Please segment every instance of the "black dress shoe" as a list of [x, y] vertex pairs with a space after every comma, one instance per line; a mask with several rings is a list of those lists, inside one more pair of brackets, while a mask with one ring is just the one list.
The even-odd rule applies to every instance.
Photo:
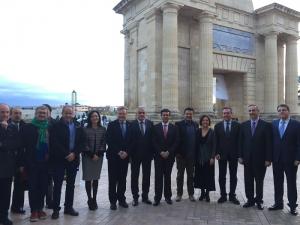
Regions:
[[158, 206], [160, 203], [160, 201], [154, 201], [153, 206]]
[[138, 204], [138, 199], [134, 199], [132, 203], [133, 206], [138, 206], [139, 202]]
[[174, 203], [173, 202], [170, 198], [166, 199], [165, 198], [166, 203], [170, 205]]
[[243, 206], [243, 208], [248, 208], [254, 206], [255, 204], [256, 203], [247, 201]]
[[219, 203], [223, 203], [227, 201], [227, 197], [225, 196], [221, 196], [218, 200], [217, 202]]
[[129, 207], [127, 203], [125, 202], [127, 201], [121, 201], [123, 202], [119, 202], [119, 206], [123, 207], [124, 208], [128, 208]]
[[117, 205], [115, 204], [111, 204], [110, 207], [111, 210], [116, 210], [117, 209]]
[[54, 220], [59, 218], [59, 211], [55, 211], [57, 210], [53, 211], [51, 218]]
[[263, 204], [259, 203], [257, 203], [257, 207], [259, 210], [263, 210], [264, 208]]
[[298, 213], [296, 209], [297, 208], [291, 208], [290, 210], [290, 214], [296, 216], [298, 215]]
[[24, 209], [20, 208], [21, 209], [11, 209], [11, 212], [14, 214], [25, 214], [26, 211]]
[[199, 198], [199, 201], [203, 201], [205, 197], [205, 193], [201, 192], [201, 194]]
[[232, 197], [231, 198], [230, 196], [229, 201], [236, 205], [240, 205], [240, 201], [234, 196]]
[[80, 214], [78, 212], [73, 209], [75, 208], [65, 208], [64, 213], [64, 214], [72, 216], [77, 216]]
[[2, 220], [1, 219], [0, 224], [7, 225], [13, 225], [13, 223], [10, 219], [6, 218]]
[[268, 210], [273, 211], [278, 210], [282, 210], [283, 209], [283, 205], [279, 204], [276, 204], [272, 205], [272, 206], [268, 208]]
[[148, 199], [143, 199], [142, 201], [143, 203], [151, 205], [153, 203]]

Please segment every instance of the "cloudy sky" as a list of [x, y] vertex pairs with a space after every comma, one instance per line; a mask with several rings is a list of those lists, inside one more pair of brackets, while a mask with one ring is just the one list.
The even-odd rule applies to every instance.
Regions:
[[[54, 105], [63, 104], [70, 101], [72, 90], [76, 90], [78, 94], [78, 102], [82, 104], [97, 105], [121, 105], [123, 101], [123, 37], [120, 33], [122, 26], [122, 16], [114, 13], [112, 8], [121, 0], [0, 0], [0, 102], [6, 102], [13, 105], [35, 105], [47, 102]], [[295, 0], [277, 0], [277, 2], [300, 11], [300, 4]], [[273, 2], [273, 0], [253, 0], [255, 9]]]

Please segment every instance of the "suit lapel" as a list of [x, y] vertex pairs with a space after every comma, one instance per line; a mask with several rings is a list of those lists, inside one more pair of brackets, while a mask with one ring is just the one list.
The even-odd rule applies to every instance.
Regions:
[[291, 118], [288, 123], [284, 133], [282, 137], [282, 139], [284, 139], [287, 133], [288, 132], [289, 132], [291, 126], [292, 120]]

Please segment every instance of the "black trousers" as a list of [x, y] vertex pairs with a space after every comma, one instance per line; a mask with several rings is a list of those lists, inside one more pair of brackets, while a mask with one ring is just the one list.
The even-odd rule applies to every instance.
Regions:
[[48, 170], [48, 184], [46, 196], [46, 205], [49, 207], [53, 207], [53, 174], [52, 170], [50, 173]]
[[284, 163], [280, 163], [276, 162], [278, 163], [273, 163], [273, 172], [274, 182], [275, 200], [275, 204], [279, 204], [279, 205], [283, 204], [284, 184], [284, 174], [285, 172], [287, 183], [287, 195], [290, 207], [293, 208], [297, 207], [297, 188], [296, 183], [297, 173], [298, 167], [293, 165], [293, 163], [286, 164]]
[[159, 202], [161, 200], [163, 189], [164, 191], [164, 195], [165, 199], [169, 199], [172, 197], [171, 184], [171, 175], [172, 169], [174, 162], [174, 157], [167, 159], [163, 159], [159, 156], [154, 159], [155, 167], [155, 195], [154, 200]]
[[0, 223], [5, 220], [8, 216], [8, 212], [10, 204], [11, 192], [12, 178], [0, 178]]
[[[249, 202], [254, 203], [254, 202], [259, 204], [263, 203], [263, 191], [264, 179], [266, 171], [266, 167], [265, 167], [264, 163], [259, 164], [254, 162], [255, 161], [250, 160], [249, 162], [245, 162], [244, 165], [244, 172], [245, 192], [246, 196]], [[254, 185], [255, 187], [256, 196], [254, 198]], [[255, 186], [254, 184], [255, 181]]]
[[15, 173], [13, 189], [12, 203], [11, 208], [12, 210], [16, 210], [23, 209], [24, 205], [24, 201], [25, 191], [24, 182], [20, 171], [18, 171]]
[[180, 157], [176, 157], [177, 172], [177, 176], [176, 180], [177, 184], [177, 194], [178, 196], [182, 196], [183, 195], [184, 175], [186, 169], [187, 177], [187, 184], [188, 194], [190, 195], [194, 195], [194, 174], [195, 166], [194, 159], [182, 158], [184, 157], [178, 156]]
[[128, 159], [123, 160], [120, 158], [110, 158], [112, 159], [108, 159], [108, 169], [109, 189], [109, 200], [111, 204], [115, 204], [118, 201], [123, 203], [126, 199], [125, 195], [126, 189], [126, 181], [128, 169]]
[[28, 177], [29, 197], [29, 203], [31, 210], [31, 212], [40, 211], [43, 209], [44, 205], [44, 199], [47, 191], [48, 175], [48, 165], [45, 163], [37, 163], [35, 164], [31, 164], [28, 168]]
[[230, 158], [227, 160], [219, 160], [219, 183], [221, 194], [221, 196], [225, 197], [227, 196], [226, 187], [226, 180], [227, 168], [227, 164], [229, 164], [230, 183], [230, 189], [229, 196], [232, 197], [233, 197], [237, 194], [235, 194], [237, 183], [237, 174], [238, 160], [237, 158], [231, 159]]
[[142, 198], [143, 200], [147, 200], [150, 186], [151, 164], [152, 160], [151, 158], [143, 159], [138, 159], [132, 158], [131, 163], [131, 189], [134, 200], [139, 198], [139, 178], [140, 168], [142, 165]]
[[76, 176], [78, 169], [79, 163], [75, 160], [71, 162], [66, 161], [62, 163], [53, 165], [53, 179], [54, 183], [53, 198], [53, 210], [58, 211], [60, 210], [61, 192], [63, 181], [66, 174], [66, 187], [65, 200], [64, 207], [68, 209], [73, 207], [74, 195], [75, 182]]

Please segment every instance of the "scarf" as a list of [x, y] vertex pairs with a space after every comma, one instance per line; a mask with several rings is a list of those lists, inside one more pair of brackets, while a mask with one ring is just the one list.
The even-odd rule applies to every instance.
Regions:
[[38, 121], [35, 117], [32, 121], [32, 124], [36, 127], [38, 128], [39, 133], [38, 142], [38, 146], [40, 146], [42, 144], [47, 143], [47, 134], [48, 124], [48, 120], [42, 121]]

